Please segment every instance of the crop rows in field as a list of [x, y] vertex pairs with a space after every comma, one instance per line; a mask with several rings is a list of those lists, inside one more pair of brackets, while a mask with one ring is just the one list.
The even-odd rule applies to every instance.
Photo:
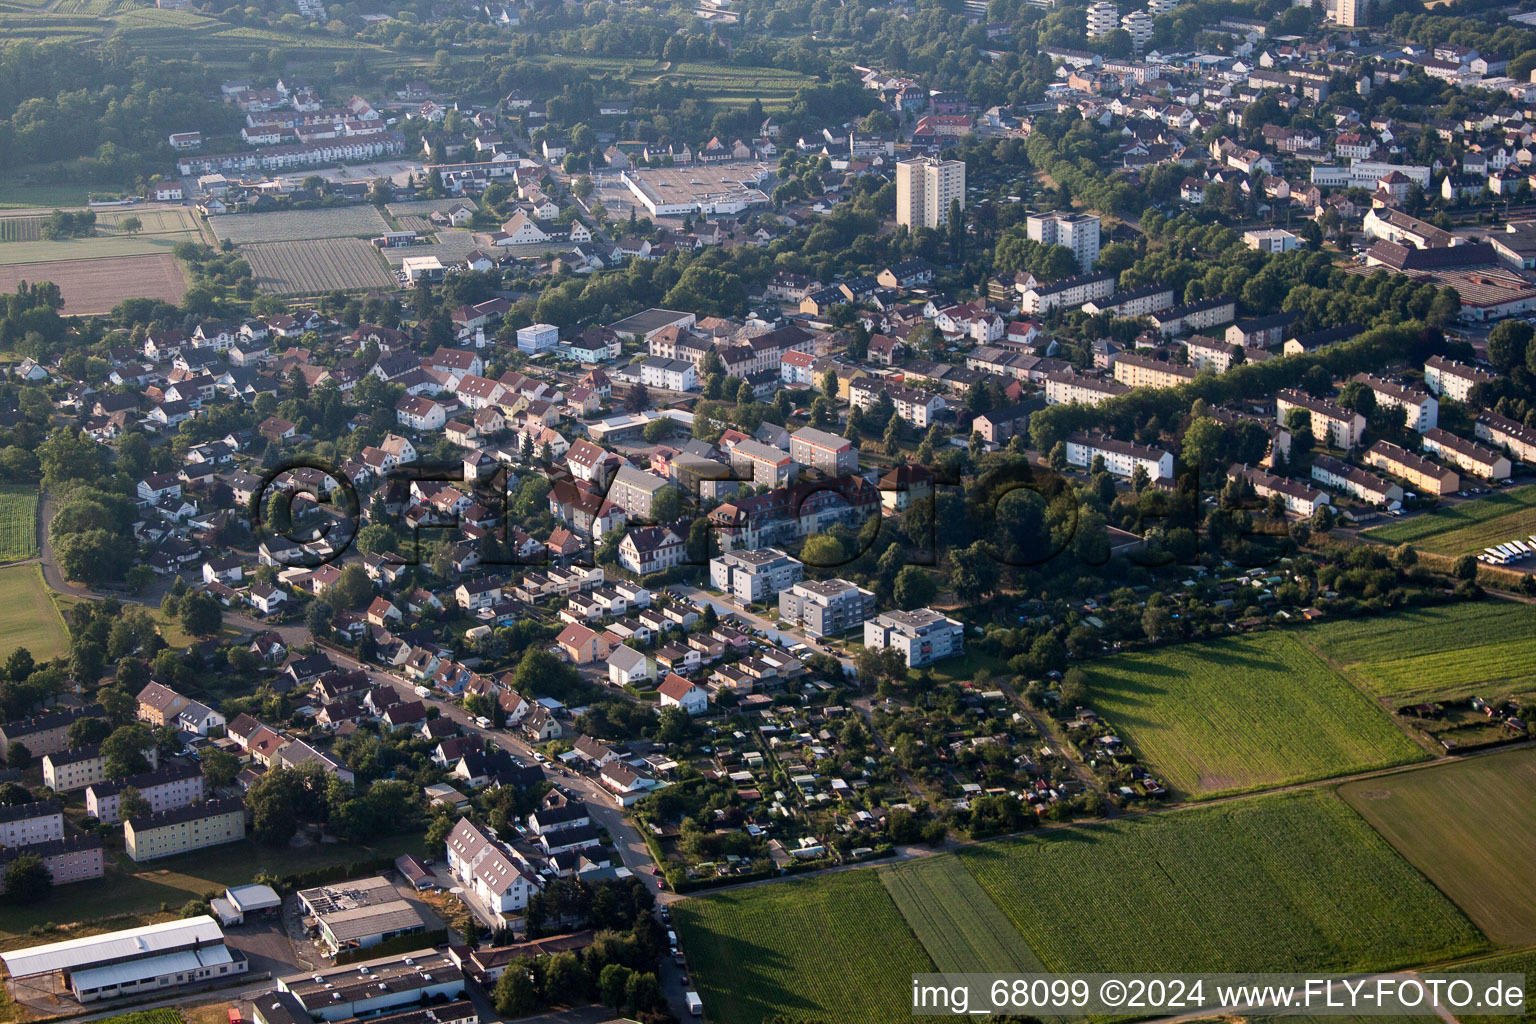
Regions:
[[807, 880], [788, 881], [689, 899], [674, 905], [674, 920], [708, 1018], [718, 1024], [759, 1024], [781, 1013], [790, 1018], [835, 1021], [839, 1024], [888, 1024], [909, 1020], [911, 974], [931, 972], [934, 967], [873, 871], [854, 871]]
[[42, 221], [41, 217], [7, 217], [0, 220], [0, 242], [22, 242], [37, 241], [41, 239], [40, 229]]
[[399, 284], [385, 268], [376, 248], [364, 240], [348, 238], [329, 238], [309, 240], [242, 245], [241, 251], [250, 265], [257, 285], [264, 292], [282, 295], [311, 295], [333, 290], [394, 289]]
[[1091, 704], [1133, 749], [1182, 794], [1200, 797], [1265, 788], [1409, 762], [1424, 755], [1393, 723], [1386, 713], [1289, 634], [1269, 633], [1110, 658], [1088, 668]]
[[1474, 554], [1495, 543], [1524, 538], [1536, 532], [1536, 484], [1450, 505], [1446, 508], [1367, 530], [1365, 536], [1389, 544], [1411, 543], [1425, 551], [1447, 555]]
[[1044, 973], [1044, 966], [1019, 933], [958, 859], [946, 856], [930, 856], [879, 869], [879, 877], [897, 907], [940, 972], [973, 973]]
[[330, 238], [375, 237], [388, 230], [388, 225], [376, 209], [368, 204], [313, 210], [292, 210], [263, 213], [222, 215], [211, 218], [210, 224], [217, 238], [239, 244], [293, 241]]
[[168, 1008], [134, 1011], [98, 1020], [97, 1024], [183, 1024], [182, 1016], [177, 1010]]
[[38, 501], [38, 491], [36, 487], [25, 485], [0, 484], [0, 561], [11, 561], [28, 558], [37, 554], [37, 532], [36, 525]]
[[1471, 917], [1492, 940], [1503, 945], [1525, 945], [1536, 942], [1536, 892], [1529, 883], [1536, 873], [1536, 750], [1526, 748], [1349, 783], [1339, 787], [1340, 796]]
[[[1524, 974], [1526, 981], [1525, 1012], [1519, 1016], [1498, 1016], [1459, 1012], [1455, 1015], [1459, 1024], [1536, 1024], [1536, 949], [1460, 964], [1448, 973], [1503, 973]], [[1380, 1024], [1375, 1020], [1370, 1024]]]
[[1461, 912], [1349, 808], [1327, 791], [1307, 790], [1045, 833], [1040, 836], [968, 847], [958, 854], [1051, 971], [1338, 971], [1368, 970], [1455, 957], [1487, 949], [1487, 943]]
[[1450, 695], [1526, 675], [1525, 668], [1536, 655], [1536, 606], [1508, 602], [1482, 601], [1404, 610], [1385, 616], [1330, 622], [1310, 627], [1299, 636], [1374, 691], [1392, 697]]

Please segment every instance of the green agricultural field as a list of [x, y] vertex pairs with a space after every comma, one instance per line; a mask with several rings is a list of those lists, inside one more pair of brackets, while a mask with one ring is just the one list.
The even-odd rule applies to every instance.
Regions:
[[1458, 909], [1345, 804], [1326, 791], [1304, 790], [1177, 812], [1148, 815], [964, 848], [959, 855], [1051, 971], [1342, 971], [1373, 970], [1454, 958], [1487, 948], [1487, 941]]
[[1536, 532], [1536, 484], [1455, 504], [1434, 512], [1391, 523], [1365, 531], [1364, 536], [1388, 544], [1411, 543], [1423, 551], [1450, 556], [1478, 553], [1487, 547], [1510, 540], [1522, 540]]
[[38, 491], [35, 486], [25, 485], [3, 484], [0, 488], [0, 562], [14, 561], [34, 557], [37, 553], [37, 537], [36, 524], [38, 500]]
[[1465, 696], [1473, 691], [1490, 695], [1528, 687], [1530, 676], [1523, 668], [1536, 658], [1536, 606], [1491, 600], [1403, 610], [1389, 615], [1316, 624], [1297, 636], [1350, 676], [1383, 696], [1396, 698]]
[[48, 592], [38, 564], [25, 564], [0, 568], [0, 661], [18, 647], [26, 647], [38, 662], [68, 653], [68, 640], [62, 619]]
[[873, 871], [857, 870], [810, 879], [779, 882], [690, 899], [673, 905], [674, 921], [707, 1017], [718, 1024], [761, 1024], [776, 1015], [849, 1024], [887, 1024], [909, 1020], [911, 974], [933, 972], [933, 965]]
[[1536, 944], [1536, 892], [1530, 884], [1536, 870], [1536, 749], [1521, 749], [1345, 784], [1338, 794], [1471, 917], [1493, 941], [1502, 945]]
[[[192, 212], [184, 208], [146, 207], [142, 209], [126, 208], [98, 212], [95, 233], [90, 237], [53, 240], [42, 239], [38, 230], [41, 220], [38, 216], [0, 217], [0, 266], [7, 266], [171, 253], [175, 245], [183, 241], [203, 242], [201, 230]], [[141, 230], [130, 234], [121, 227], [129, 218], [139, 218]]]
[[1526, 979], [1525, 1013], [1518, 1016], [1496, 1016], [1492, 1015], [1459, 1013], [1455, 1015], [1459, 1024], [1536, 1024], [1536, 948], [1520, 952], [1461, 964], [1448, 973], [1511, 973], [1524, 974]]
[[264, 243], [331, 238], [375, 237], [389, 229], [387, 224], [377, 209], [369, 204], [313, 210], [296, 210], [214, 216], [209, 223], [214, 233], [221, 241], [228, 240], [238, 243]]
[[[87, 200], [87, 191], [84, 186], [27, 184], [16, 182], [0, 182], [0, 208], [35, 209], [47, 209], [82, 206]], [[0, 29], [5, 28], [5, 22], [0, 18]]]
[[940, 972], [1045, 973], [1044, 966], [960, 860], [949, 856], [932, 856], [879, 868], [878, 875], [892, 899]]
[[1087, 667], [1091, 705], [1178, 793], [1198, 798], [1253, 790], [1410, 762], [1424, 755], [1379, 707], [1289, 634], [1267, 633], [1110, 658]]

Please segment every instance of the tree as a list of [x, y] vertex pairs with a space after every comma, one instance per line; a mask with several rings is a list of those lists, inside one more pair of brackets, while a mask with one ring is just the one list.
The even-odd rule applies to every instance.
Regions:
[[651, 404], [651, 399], [648, 388], [642, 383], [636, 383], [629, 388], [623, 399], [625, 410], [633, 414], [637, 414], [650, 408]]
[[837, 374], [834, 369], [829, 368], [823, 375], [821, 392], [827, 397], [829, 401], [834, 401], [838, 398], [839, 388], [839, 383]]
[[800, 556], [802, 562], [807, 566], [814, 569], [830, 569], [845, 565], [846, 557], [842, 543], [830, 533], [818, 533], [808, 538], [802, 548]]
[[195, 591], [186, 595], [181, 602], [179, 617], [183, 627], [188, 633], [198, 636], [210, 636], [218, 632], [222, 624], [222, 609], [217, 599], [208, 593]]
[[33, 755], [28, 746], [19, 740], [15, 740], [8, 745], [6, 753], [6, 765], [13, 770], [23, 771], [30, 767], [33, 761]]
[[937, 584], [932, 574], [917, 565], [905, 565], [897, 575], [894, 588], [894, 600], [901, 609], [910, 610], [931, 604], [937, 592]]
[[599, 975], [598, 985], [600, 1001], [605, 1005], [611, 1007], [616, 1014], [622, 1011], [627, 1002], [630, 982], [634, 972], [629, 968], [617, 963], [611, 963], [604, 966]]
[[330, 603], [322, 599], [316, 599], [307, 608], [305, 616], [305, 625], [311, 636], [317, 639], [325, 639], [330, 636], [332, 625], [335, 615], [335, 610]]
[[28, 648], [18, 647], [8, 656], [5, 667], [5, 674], [11, 681], [22, 682], [37, 668], [34, 659]]
[[632, 1011], [648, 1012], [658, 1010], [663, 1004], [659, 981], [653, 972], [636, 973], [630, 975], [626, 996], [628, 1004]]
[[682, 516], [682, 495], [677, 487], [669, 485], [657, 490], [653, 496], [650, 512], [652, 518], [659, 522], [666, 523], [676, 522]]
[[1360, 381], [1351, 380], [1343, 385], [1338, 395], [1337, 404], [1344, 408], [1369, 418], [1375, 413], [1377, 406], [1375, 392], [1367, 385]]
[[143, 222], [138, 216], [129, 216], [120, 222], [119, 227], [123, 232], [131, 236], [140, 233], [143, 229]]
[[1523, 366], [1526, 361], [1526, 351], [1536, 331], [1531, 325], [1521, 320], [1510, 319], [1504, 321], [1493, 328], [1488, 337], [1487, 348], [1489, 361], [1503, 370], [1507, 371], [1516, 366]]
[[97, 702], [101, 705], [109, 723], [115, 726], [122, 726], [131, 722], [137, 711], [137, 700], [121, 684], [134, 680], [133, 684], [138, 690], [149, 681], [148, 667], [142, 659], [130, 658], [119, 663], [114, 685], [104, 687], [98, 691]]
[[152, 809], [151, 804], [135, 786], [125, 786], [119, 793], [118, 815], [119, 819], [125, 821], [149, 813]]
[[66, 737], [68, 744], [71, 749], [99, 744], [112, 733], [112, 725], [104, 719], [91, 717], [79, 719], [72, 723], [67, 730]]
[[1149, 604], [1143, 612], [1141, 623], [1143, 631], [1149, 641], [1155, 643], [1166, 636], [1172, 624], [1171, 614], [1162, 606]]
[[591, 979], [580, 959], [572, 952], [562, 952], [550, 957], [545, 967], [544, 984], [544, 995], [548, 1002], [558, 1004], [576, 1004], [584, 1001], [588, 998], [591, 986]]
[[1069, 464], [1066, 445], [1064, 441], [1058, 441], [1051, 449], [1048, 456], [1048, 462], [1051, 468], [1058, 472], [1064, 472]]
[[241, 769], [239, 759], [229, 752], [215, 747], [209, 747], [200, 756], [203, 776], [211, 787], [220, 788], [231, 785]]
[[21, 854], [11, 861], [5, 872], [5, 896], [8, 902], [15, 904], [27, 904], [39, 902], [48, 896], [52, 886], [52, 876], [40, 857], [32, 854]]
[[1477, 573], [1477, 562], [1475, 556], [1467, 554], [1456, 558], [1452, 565], [1452, 576], [1461, 580], [1475, 580]]
[[104, 772], [108, 778], [122, 778], [149, 770], [150, 765], [146, 752], [155, 747], [155, 740], [146, 725], [135, 722], [120, 726], [100, 745], [104, 761]]
[[493, 996], [496, 1012], [504, 1018], [514, 1018], [526, 1016], [533, 1012], [539, 1005], [537, 994], [531, 974], [530, 962], [522, 960], [508, 965], [497, 982]]

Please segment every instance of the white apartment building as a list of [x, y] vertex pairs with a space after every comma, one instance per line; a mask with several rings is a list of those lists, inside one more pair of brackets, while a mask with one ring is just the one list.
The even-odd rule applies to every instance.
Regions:
[[1438, 426], [1438, 400], [1422, 389], [1362, 373], [1352, 379], [1368, 386], [1375, 395], [1377, 405], [1404, 409], [1406, 427], [1421, 433]]
[[1152, 39], [1154, 31], [1153, 17], [1144, 11], [1133, 11], [1123, 16], [1120, 20], [1120, 26], [1131, 35], [1134, 48], [1139, 54]]
[[1144, 468], [1151, 481], [1172, 477], [1174, 466], [1173, 454], [1165, 450], [1103, 436], [1074, 432], [1065, 440], [1068, 464], [1087, 468], [1091, 467], [1096, 457], [1103, 456], [1106, 471], [1114, 475], [1130, 478], [1138, 465]]
[[1036, 214], [1028, 216], [1026, 224], [1028, 238], [1040, 243], [1061, 245], [1072, 250], [1077, 259], [1080, 271], [1085, 274], [1091, 273], [1100, 251], [1100, 219], [1097, 215], [1058, 211], [1047, 214]]
[[897, 223], [909, 227], [941, 228], [947, 224], [951, 204], [957, 200], [963, 210], [965, 203], [965, 189], [966, 169], [963, 161], [943, 161], [929, 157], [897, 162]]
[[1480, 383], [1492, 383], [1498, 379], [1497, 375], [1474, 366], [1435, 355], [1425, 360], [1424, 367], [1424, 383], [1433, 394], [1459, 402], [1468, 403], [1471, 389]]
[[1114, 380], [1103, 380], [1066, 371], [1054, 371], [1046, 375], [1044, 387], [1047, 405], [1069, 404], [1075, 402], [1092, 406], [1119, 396], [1131, 390], [1129, 386]]
[[1281, 497], [1287, 512], [1305, 518], [1311, 517], [1319, 506], [1332, 504], [1328, 494], [1298, 481], [1276, 476], [1257, 468], [1235, 465], [1229, 468], [1228, 477], [1234, 480], [1247, 480], [1260, 498], [1267, 498], [1277, 495]]
[[536, 354], [554, 349], [558, 343], [558, 327], [547, 324], [535, 324], [517, 329], [516, 335], [518, 351], [530, 354]]
[[1086, 33], [1089, 38], [1106, 35], [1120, 25], [1120, 19], [1117, 5], [1107, 0], [1102, 0], [1090, 5], [1087, 10]]
[[15, 848], [63, 839], [63, 820], [60, 802], [56, 800], [46, 800], [14, 805], [0, 805], [0, 846]]
[[710, 567], [711, 585], [715, 588], [730, 593], [742, 604], [750, 604], [770, 598], [804, 579], [803, 564], [779, 549], [767, 548], [728, 552], [711, 560]]
[[872, 649], [894, 649], [901, 652], [908, 668], [919, 668], [949, 657], [963, 654], [963, 624], [927, 608], [909, 611], [894, 611], [881, 614], [864, 622], [864, 645]]
[[1286, 424], [1289, 412], [1293, 409], [1303, 409], [1310, 415], [1310, 429], [1316, 441], [1342, 449], [1352, 448], [1360, 443], [1366, 425], [1364, 416], [1346, 410], [1332, 403], [1313, 398], [1293, 389], [1279, 391], [1276, 398], [1277, 420], [1282, 425]]
[[697, 382], [695, 366], [690, 362], [682, 359], [669, 359], [661, 357], [649, 357], [640, 364], [641, 380], [646, 386], [682, 392], [693, 390]]

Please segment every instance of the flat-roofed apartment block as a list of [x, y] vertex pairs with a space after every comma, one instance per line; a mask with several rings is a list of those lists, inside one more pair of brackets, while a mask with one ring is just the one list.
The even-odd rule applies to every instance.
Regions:
[[1360, 468], [1325, 455], [1319, 455], [1314, 458], [1311, 468], [1311, 477], [1321, 485], [1340, 491], [1373, 505], [1385, 505], [1403, 500], [1403, 487]]
[[963, 653], [963, 624], [928, 608], [914, 610], [885, 612], [864, 622], [864, 645], [872, 649], [894, 649], [901, 652], [908, 668], [918, 668]]
[[898, 385], [882, 378], [861, 377], [850, 382], [848, 398], [851, 406], [864, 410], [876, 405], [882, 393], [890, 398], [897, 414], [911, 426], [925, 430], [932, 422], [937, 413], [947, 406], [941, 396], [925, 390]]
[[805, 427], [791, 435], [789, 455], [797, 464], [814, 468], [828, 476], [838, 476], [858, 471], [859, 453], [850, 441], [829, 432], [810, 427]]
[[1361, 372], [1351, 379], [1364, 384], [1375, 394], [1377, 405], [1403, 409], [1405, 416], [1405, 424], [1409, 429], [1422, 433], [1438, 426], [1438, 401], [1429, 392], [1415, 386], [1402, 384]]
[[276, 992], [291, 994], [308, 1014], [317, 1020], [333, 1022], [408, 1007], [413, 1010], [441, 999], [456, 1001], [463, 999], [466, 991], [463, 970], [447, 956], [430, 947], [413, 952], [340, 966], [319, 968], [313, 972], [279, 978], [276, 984]]
[[0, 727], [0, 749], [8, 749], [11, 743], [21, 742], [35, 758], [68, 748], [67, 733], [68, 727], [79, 719], [91, 717], [103, 717], [104, 713], [99, 705], [91, 705], [83, 708], [69, 708], [57, 709], [7, 723]]
[[1068, 371], [1053, 371], [1046, 376], [1044, 386], [1047, 405], [1078, 403], [1093, 406], [1124, 394], [1130, 390], [1129, 386], [1114, 380], [1105, 380]]
[[1489, 480], [1501, 480], [1509, 478], [1512, 472], [1512, 464], [1507, 456], [1444, 430], [1437, 428], [1424, 432], [1421, 442], [1423, 449], [1456, 465], [1465, 473], [1473, 474]]
[[246, 973], [249, 965], [243, 953], [227, 948], [223, 933], [212, 917], [206, 915], [0, 953], [0, 959], [13, 979], [58, 975], [59, 981], [81, 1004], [162, 989], [187, 987]]
[[322, 942], [332, 954], [342, 949], [368, 948], [396, 937], [425, 932], [430, 922], [419, 906], [403, 897], [393, 883], [381, 877], [371, 877], [302, 890], [297, 895], [301, 910], [314, 921]]
[[751, 480], [754, 486], [777, 486], [793, 480], [798, 474], [798, 465], [789, 452], [751, 439], [736, 442], [729, 450], [729, 459], [733, 470], [742, 478]]
[[125, 851], [132, 860], [139, 862], [191, 852], [209, 847], [242, 840], [246, 834], [246, 811], [242, 799], [231, 798], [211, 800], [174, 809], [136, 816], [128, 819], [124, 824]]
[[1124, 353], [1117, 358], [1113, 366], [1113, 373], [1116, 380], [1130, 388], [1144, 387], [1157, 388], [1175, 387], [1193, 380], [1200, 372], [1195, 367], [1177, 364], [1132, 353]]
[[[101, 753], [99, 746], [89, 746], [50, 753], [43, 757], [42, 766], [44, 784], [56, 792], [68, 792], [106, 781], [105, 758]], [[158, 749], [151, 747], [144, 751], [152, 767], [158, 766]]]
[[779, 593], [780, 619], [791, 626], [800, 625], [810, 636], [819, 637], [840, 634], [859, 625], [874, 612], [874, 594], [846, 580], [834, 579], [825, 581], [802, 581]]
[[1284, 389], [1276, 395], [1277, 421], [1283, 425], [1287, 424], [1288, 414], [1293, 409], [1301, 409], [1309, 414], [1310, 428], [1314, 438], [1333, 447], [1347, 450], [1360, 444], [1365, 427], [1365, 416], [1344, 409], [1330, 402], [1314, 398], [1293, 389]]
[[898, 162], [896, 167], [897, 201], [896, 217], [898, 224], [910, 227], [940, 228], [947, 225], [951, 204], [957, 202], [962, 210], [965, 204], [965, 184], [966, 166], [963, 161], [917, 158]]
[[1172, 453], [1162, 449], [1119, 440], [1105, 436], [1074, 432], [1065, 439], [1067, 460], [1070, 464], [1090, 469], [1096, 457], [1103, 457], [1106, 470], [1115, 476], [1132, 477], [1137, 466], [1143, 467], [1152, 481], [1172, 477], [1174, 465]]
[[73, 835], [58, 839], [12, 848], [0, 849], [0, 875], [4, 872], [12, 861], [21, 856], [29, 855], [39, 857], [55, 886], [104, 877], [103, 841], [99, 834], [93, 833], [88, 835]]
[[1234, 464], [1228, 471], [1228, 478], [1234, 480], [1246, 480], [1260, 498], [1267, 498], [1278, 495], [1282, 499], [1287, 512], [1304, 518], [1312, 516], [1319, 506], [1332, 504], [1328, 494], [1299, 481], [1277, 476], [1257, 468]]
[[726, 552], [710, 561], [711, 584], [716, 588], [731, 593], [740, 603], [749, 604], [768, 599], [804, 579], [804, 565], [778, 548]]
[[193, 765], [178, 762], [154, 771], [91, 785], [86, 788], [86, 811], [105, 824], [119, 821], [119, 804], [122, 789], [132, 786], [149, 802], [151, 811], [162, 811], [180, 808], [201, 800], [204, 796], [204, 781], [200, 770]]
[[18, 847], [60, 839], [63, 835], [62, 807], [59, 801], [53, 799], [12, 805], [0, 805], [0, 847]]
[[1508, 452], [1516, 459], [1528, 463], [1536, 463], [1536, 430], [1525, 426], [1519, 422], [1491, 412], [1486, 412], [1479, 415], [1474, 428], [1476, 437]]
[[1428, 459], [1385, 441], [1377, 441], [1365, 453], [1363, 459], [1369, 466], [1379, 469], [1407, 483], [1416, 491], [1439, 496], [1459, 490], [1461, 485], [1458, 473]]
[[1026, 221], [1027, 236], [1032, 240], [1046, 245], [1060, 245], [1072, 251], [1082, 273], [1092, 272], [1100, 251], [1101, 223], [1097, 215], [1059, 211], [1046, 214], [1030, 214]]
[[1499, 379], [1498, 375], [1480, 368], [1436, 355], [1428, 358], [1424, 364], [1424, 379], [1426, 387], [1436, 395], [1467, 404], [1472, 388], [1479, 384], [1492, 384]]

